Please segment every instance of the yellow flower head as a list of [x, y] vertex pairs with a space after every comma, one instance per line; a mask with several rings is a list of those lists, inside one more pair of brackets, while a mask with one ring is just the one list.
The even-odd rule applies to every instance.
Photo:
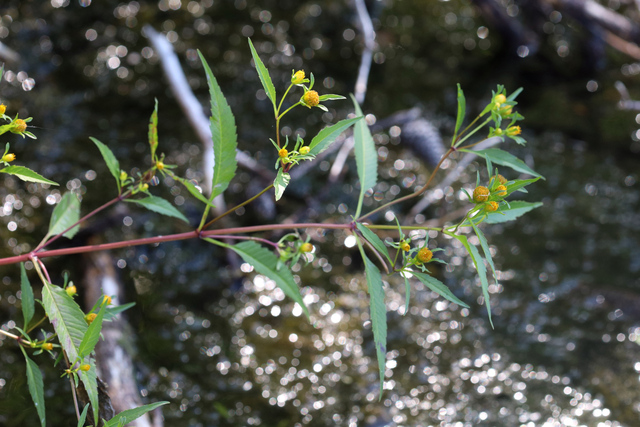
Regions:
[[97, 316], [97, 314], [95, 313], [91, 313], [89, 314], [88, 314], [84, 317], [87, 324], [91, 324], [95, 319]]
[[506, 95], [500, 94], [494, 98], [494, 102], [495, 102], [497, 106], [499, 106], [505, 102], [507, 101], [507, 100], [505, 96]]
[[312, 90], [311, 90], [309, 91], [308, 91], [303, 95], [302, 100], [303, 104], [310, 108], [313, 107], [318, 106], [320, 101], [319, 100], [319, 96], [317, 92]]
[[506, 129], [506, 134], [509, 136], [513, 136], [521, 134], [521, 130], [520, 126], [512, 126]]
[[18, 133], [22, 133], [26, 130], [27, 126], [26, 122], [24, 120], [20, 119], [16, 119], [14, 122], [13, 127], [13, 132]]
[[505, 106], [500, 108], [499, 112], [502, 117], [506, 117], [511, 115], [513, 111], [512, 106]]
[[157, 161], [156, 164], [157, 169], [159, 170], [163, 170], [165, 166], [163, 162], [161, 161]]
[[408, 252], [411, 248], [408, 242], [402, 242], [400, 246], [400, 247], [403, 251]]
[[496, 188], [495, 193], [497, 195], [503, 197], [507, 195], [507, 190], [505, 186], [504, 185], [500, 185]]
[[301, 84], [304, 82], [305, 78], [305, 73], [303, 70], [299, 70], [293, 74], [291, 79], [291, 83], [296, 85]]
[[128, 178], [128, 174], [124, 171], [121, 171], [120, 174], [120, 181], [124, 181]]
[[477, 186], [474, 191], [472, 198], [475, 203], [481, 203], [487, 201], [489, 197], [489, 193], [490, 193], [488, 188], [483, 186]]
[[42, 349], [44, 350], [51, 351], [53, 348], [53, 344], [51, 343], [45, 343], [42, 345]]
[[485, 206], [485, 211], [490, 212], [494, 212], [498, 210], [499, 206], [498, 202], [492, 201]]
[[72, 297], [77, 294], [77, 290], [76, 286], [72, 285], [70, 286], [68, 286], [65, 290], [67, 294], [71, 297]]
[[16, 158], [15, 154], [13, 153], [8, 153], [4, 155], [3, 155], [0, 161], [5, 162], [11, 162], [15, 160]]
[[6, 111], [6, 105], [2, 104], [0, 104], [0, 115], [4, 115]]
[[108, 305], [111, 304], [112, 300], [110, 296], [105, 295], [102, 302], [103, 305], [106, 304]]
[[421, 248], [416, 256], [416, 260], [421, 263], [426, 263], [430, 261], [432, 259], [433, 255], [432, 251], [425, 247]]
[[300, 247], [300, 252], [305, 253], [311, 252], [313, 249], [314, 248], [312, 244], [307, 242], [304, 242]]
[[304, 146], [300, 148], [299, 152], [303, 155], [309, 154], [310, 150], [310, 147], [306, 146]]
[[284, 158], [286, 158], [288, 154], [288, 150], [286, 150], [285, 148], [281, 148], [278, 153], [279, 157]]
[[86, 372], [90, 370], [91, 368], [92, 367], [88, 364], [81, 364], [79, 368], [80, 370]]
[[494, 177], [501, 185], [502, 185], [506, 184], [508, 181], [505, 177], [500, 174], [499, 174]]

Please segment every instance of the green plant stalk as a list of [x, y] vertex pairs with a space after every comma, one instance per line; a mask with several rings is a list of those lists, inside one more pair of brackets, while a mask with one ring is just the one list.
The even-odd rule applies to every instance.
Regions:
[[458, 143], [460, 138], [485, 114], [480, 114], [464, 129], [453, 138], [451, 146], [453, 147], [457, 146]]
[[[217, 221], [222, 218], [233, 212], [239, 208], [244, 206], [250, 203], [274, 187], [274, 184], [271, 184], [268, 186], [259, 193], [247, 200], [243, 202], [228, 210], [222, 214], [216, 217], [207, 223], [203, 227], [202, 223], [198, 228], [198, 231], [204, 230]], [[205, 218], [205, 216], [202, 217]]]
[[[489, 117], [486, 121], [477, 127], [469, 133], [463, 138], [458, 140], [453, 147], [456, 148], [463, 142], [466, 140], [483, 127], [493, 120]], [[459, 137], [461, 136], [460, 134]]]

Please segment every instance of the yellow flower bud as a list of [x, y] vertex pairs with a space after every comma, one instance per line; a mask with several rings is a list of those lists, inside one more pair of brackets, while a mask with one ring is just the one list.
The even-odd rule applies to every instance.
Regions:
[[302, 98], [302, 101], [306, 106], [310, 108], [319, 105], [319, 96], [317, 92], [312, 90], [310, 90], [305, 93]]
[[128, 177], [128, 175], [125, 171], [121, 171], [120, 174], [120, 180], [121, 182], [125, 181]]
[[287, 157], [288, 153], [288, 152], [285, 148], [281, 148], [278, 153], [279, 157], [283, 158]]
[[84, 318], [87, 323], [87, 324], [91, 324], [95, 319], [97, 316], [97, 314], [95, 313], [90, 313], [86, 315], [85, 316]]
[[302, 70], [296, 71], [293, 75], [291, 79], [291, 83], [296, 85], [301, 84], [302, 84], [305, 79], [305, 72]]
[[408, 242], [402, 242], [400, 246], [400, 247], [403, 251], [408, 252], [411, 248]]
[[300, 252], [304, 253], [308, 253], [312, 251], [314, 247], [313, 246], [311, 243], [307, 242], [304, 242], [300, 247]]
[[79, 368], [80, 370], [86, 372], [90, 370], [91, 368], [92, 367], [88, 364], [81, 364]]
[[147, 183], [141, 183], [139, 187], [139, 188], [141, 191], [145, 191], [148, 190], [149, 186]]
[[0, 104], [0, 115], [4, 115], [4, 114], [6, 111], [6, 105], [2, 104]]
[[499, 114], [503, 117], [505, 117], [511, 115], [513, 111], [511, 106], [500, 107]]
[[433, 255], [432, 251], [425, 247], [424, 247], [422, 248], [421, 248], [416, 256], [416, 260], [420, 263], [426, 263], [430, 261], [432, 259]]
[[520, 126], [512, 126], [506, 129], [506, 134], [509, 136], [513, 136], [521, 134], [521, 130]]
[[499, 206], [498, 202], [492, 201], [485, 206], [485, 211], [490, 212], [494, 212], [498, 210]]
[[472, 198], [475, 203], [481, 203], [487, 201], [490, 193], [488, 188], [483, 186], [479, 186], [474, 189], [474, 190]]
[[163, 170], [165, 167], [164, 163], [161, 161], [157, 161], [156, 164], [157, 169], [159, 170]]
[[67, 294], [71, 297], [73, 297], [77, 292], [76, 286], [72, 285], [70, 286], [68, 286], [65, 290]]
[[499, 106], [505, 102], [507, 101], [507, 100], [505, 96], [506, 95], [500, 94], [494, 98], [494, 100], [497, 106]]
[[495, 128], [494, 134], [498, 136], [501, 136], [503, 134], [503, 130], [501, 128], [497, 128], [496, 130]]
[[110, 296], [105, 295], [102, 302], [103, 305], [106, 304], [108, 305], [111, 304], [112, 300]]
[[304, 146], [300, 148], [299, 152], [304, 155], [308, 154], [310, 151], [310, 147], [306, 146]]
[[26, 130], [27, 126], [26, 122], [24, 120], [20, 119], [16, 119], [13, 124], [13, 128], [12, 132], [18, 133], [22, 133]]
[[505, 186], [504, 185], [500, 185], [496, 188], [495, 193], [497, 195], [503, 197], [507, 195], [507, 190]]
[[45, 343], [42, 345], [42, 349], [44, 350], [51, 351], [53, 348], [53, 344], [51, 343]]
[[3, 156], [0, 160], [4, 162], [10, 162], [15, 160], [16, 158], [15, 154], [13, 153], [8, 153], [4, 155]]
[[494, 177], [495, 181], [496, 180], [502, 185], [506, 184], [508, 181], [505, 177], [500, 174], [499, 174]]

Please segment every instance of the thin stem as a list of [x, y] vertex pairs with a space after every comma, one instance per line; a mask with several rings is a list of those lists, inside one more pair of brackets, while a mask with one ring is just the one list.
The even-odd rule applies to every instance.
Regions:
[[484, 115], [482, 114], [476, 117], [466, 128], [462, 130], [452, 142], [452, 147], [455, 147], [458, 143], [460, 138]]
[[299, 100], [298, 102], [290, 107], [281, 114], [279, 115], [277, 119], [280, 120], [285, 114], [298, 105], [301, 105], [301, 103]]
[[[245, 240], [256, 241], [272, 246], [277, 249], [278, 249], [278, 244], [273, 242], [266, 239], [255, 237], [247, 236], [225, 235], [216, 235], [216, 238], [221, 239]], [[212, 240], [213, 239], [203, 239], [207, 241]]]
[[[371, 229], [386, 230], [397, 230], [399, 226], [393, 225], [374, 225], [364, 224], [367, 228]], [[401, 226], [399, 227], [403, 230], [439, 230], [442, 228], [436, 227], [411, 226]]]
[[375, 213], [387, 208], [393, 205], [410, 199], [416, 197], [425, 192], [431, 183], [440, 167], [444, 161], [451, 153], [455, 151], [455, 148], [451, 147], [442, 157], [434, 169], [426, 183], [422, 188], [413, 193], [390, 202], [373, 210], [366, 214], [359, 217], [357, 220], [359, 222]]
[[389, 274], [389, 269], [385, 261], [380, 254], [369, 241], [363, 238], [364, 242], [375, 255], [384, 268], [386, 274]]
[[206, 219], [208, 216], [210, 210], [210, 206], [208, 203], [203, 213], [201, 220], [197, 229], [197, 231], [200, 231], [208, 226], [208, 224], [205, 224]]
[[279, 105], [278, 106], [276, 113], [276, 118], [277, 120], [282, 116], [278, 117], [278, 114], [287, 95], [289, 91], [289, 90], [295, 85], [291, 84], [290, 85], [287, 89], [282, 97]]
[[39, 321], [25, 332], [28, 334], [29, 333], [36, 328], [45, 321], [48, 317], [46, 316], [42, 318]]
[[484, 123], [483, 123], [476, 128], [463, 138], [456, 142], [456, 145], [455, 143], [454, 148], [457, 148], [460, 144], [466, 140], [483, 127], [487, 124], [492, 120], [490, 116]]
[[47, 285], [49, 283], [43, 274], [43, 273], [40, 267], [39, 259], [38, 259], [34, 256], [30, 256], [30, 258], [29, 258], [33, 263], [37, 273], [43, 283], [43, 284]]
[[239, 208], [244, 206], [249, 203], [253, 201], [269, 190], [275, 186], [272, 183], [256, 195], [236, 206], [232, 208], [205, 224], [205, 225], [198, 228], [199, 231], [208, 228], [212, 224], [227, 215], [233, 212]]
[[[74, 403], [75, 410], [78, 421], [80, 418], [80, 414], [75, 387], [74, 380], [73, 382], [72, 374], [68, 374]], [[64, 356], [67, 365], [67, 369], [71, 368], [69, 361], [69, 360], [64, 350], [62, 352]]]
[[12, 334], [1, 329], [0, 330], [0, 334], [2, 334], [13, 339], [18, 340], [20, 339], [20, 337], [16, 335]]

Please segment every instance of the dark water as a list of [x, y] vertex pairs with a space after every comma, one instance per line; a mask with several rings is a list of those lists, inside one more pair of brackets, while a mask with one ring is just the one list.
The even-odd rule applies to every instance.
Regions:
[[[639, 146], [635, 113], [618, 110], [614, 82], [621, 79], [635, 95], [634, 76], [640, 67], [619, 53], [608, 51], [602, 66], [588, 55], [588, 39], [575, 22], [553, 14], [541, 20], [544, 30], [538, 52], [519, 57], [467, 2], [371, 2], [378, 43], [364, 111], [381, 118], [419, 104], [445, 137], [450, 134], [455, 110], [455, 83], [463, 84], [471, 112], [480, 108], [497, 84], [525, 88], [520, 98], [527, 147], [507, 146], [548, 179], [535, 184], [523, 198], [543, 201], [543, 207], [510, 224], [485, 227], [501, 277], [500, 286], [491, 286], [495, 331], [489, 325], [476, 277], [462, 248], [436, 236], [451, 266], [437, 272], [472, 309], [459, 309], [414, 283], [409, 313], [404, 315], [404, 284], [392, 279], [387, 288], [389, 336], [385, 393], [378, 402], [376, 364], [361, 262], [356, 251], [345, 247], [345, 233], [311, 234], [318, 249], [312, 264], [299, 270], [304, 298], [313, 314], [311, 325], [271, 282], [227, 268], [225, 254], [200, 242], [182, 242], [114, 251], [130, 300], [138, 303], [128, 316], [136, 331], [140, 391], [149, 401], [170, 400], [164, 411], [169, 426], [257, 425], [272, 426], [312, 425], [579, 426], [634, 426], [639, 424], [640, 252]], [[111, 146], [126, 171], [147, 162], [146, 126], [156, 97], [160, 104], [160, 148], [185, 176], [199, 180], [200, 146], [169, 92], [157, 60], [140, 31], [146, 22], [169, 34], [196, 94], [206, 103], [206, 82], [195, 51], [199, 48], [207, 58], [236, 116], [240, 146], [271, 168], [269, 108], [250, 60], [246, 36], [253, 37], [279, 90], [295, 68], [314, 72], [321, 92], [352, 92], [363, 46], [353, 9], [343, 2], [245, 1], [94, 2], [88, 7], [61, 0], [46, 2], [6, 1], [0, 7], [0, 40], [21, 55], [20, 62], [8, 62], [0, 93], [10, 112], [33, 116], [38, 142], [9, 138], [21, 164], [27, 165], [82, 195], [85, 212], [115, 195], [109, 174], [88, 136], [94, 136]], [[23, 253], [34, 247], [45, 232], [57, 191], [3, 177], [0, 255]], [[328, 162], [291, 187], [292, 198], [278, 204], [273, 222], [281, 222], [293, 214], [309, 220], [347, 221], [357, 193], [353, 160], [343, 179], [331, 187], [333, 199], [308, 212], [299, 194], [323, 191]], [[36, 426], [19, 353], [12, 343], [0, 340], [0, 425]], [[431, 170], [389, 130], [376, 136], [381, 162], [380, 197], [391, 197], [420, 181]], [[36, 360], [44, 366], [49, 425], [75, 425], [66, 381], [40, 357]], [[131, 210], [127, 221], [104, 232], [108, 241], [188, 230], [170, 219], [152, 222], [146, 212]], [[328, 114], [300, 110], [285, 119], [286, 132], [313, 134], [326, 122], [334, 122], [349, 114], [349, 104], [334, 102]], [[1, 267], [0, 310], [3, 326], [20, 319], [18, 269]], [[170, 181], [153, 191], [177, 203], [195, 224], [199, 214], [189, 195]], [[458, 209], [457, 185], [440, 193], [440, 201], [421, 213], [426, 220]], [[247, 189], [255, 176], [241, 170], [226, 196], [228, 204], [256, 193]], [[78, 257], [48, 261], [53, 278], [68, 270], [79, 280]], [[227, 225], [246, 225], [265, 220], [250, 206]], [[515, 3], [509, 9], [520, 21], [533, 25], [525, 4]], [[483, 164], [473, 164], [461, 184], [471, 186]]]

